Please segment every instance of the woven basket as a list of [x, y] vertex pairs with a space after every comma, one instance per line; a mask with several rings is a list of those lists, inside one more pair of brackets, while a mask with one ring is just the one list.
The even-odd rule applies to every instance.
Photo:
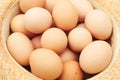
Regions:
[[[20, 12], [18, 5], [18, 1], [20, 0], [0, 0], [0, 80], [41, 80], [41, 79], [35, 76], [31, 73], [18, 64], [12, 57], [8, 51], [6, 45], [6, 40], [9, 34], [9, 24], [11, 20], [14, 16]], [[120, 13], [120, 8], [119, 10], [120, 5], [120, 1], [118, 0], [89, 0], [92, 5], [96, 8], [98, 8], [104, 11], [111, 17], [113, 24], [113, 33], [111, 39], [111, 43], [113, 50], [113, 57], [111, 62], [109, 66], [102, 72], [96, 75], [89, 79], [87, 80], [120, 80], [120, 25], [120, 19], [119, 21]]]

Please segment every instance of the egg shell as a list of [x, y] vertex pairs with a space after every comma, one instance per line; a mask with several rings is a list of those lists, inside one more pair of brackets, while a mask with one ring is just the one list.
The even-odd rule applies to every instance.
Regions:
[[79, 26], [75, 28], [70, 31], [68, 35], [68, 39], [69, 45], [72, 50], [76, 52], [79, 52], [86, 46], [90, 43], [92, 42], [92, 35], [91, 34], [87, 29], [80, 26]]
[[85, 23], [86, 27], [96, 39], [104, 40], [108, 39], [111, 35], [112, 31], [112, 23], [110, 17], [104, 12], [98, 9], [94, 9], [94, 10], [89, 12], [86, 16], [85, 19]]
[[93, 10], [93, 8], [91, 4], [90, 4], [88, 0], [70, 0], [73, 5], [74, 5], [78, 12], [79, 22], [83, 22], [85, 17], [89, 11]]
[[67, 38], [67, 37], [65, 33], [65, 32], [58, 28], [50, 28], [46, 30], [41, 36], [41, 45], [43, 48], [47, 48], [53, 50], [54, 51], [58, 54], [60, 54], [65, 50], [67, 46], [67, 41], [68, 43]]
[[59, 80], [82, 80], [83, 76], [83, 74], [80, 68], [80, 66], [78, 62], [73, 60], [69, 60], [69, 61], [64, 62], [63, 67], [63, 71], [61, 75]]
[[53, 80], [57, 78], [61, 75], [63, 69], [63, 65], [62, 61], [58, 55], [53, 51], [49, 49], [41, 48], [34, 50], [30, 56], [30, 66], [33, 74], [37, 76], [42, 79], [47, 80]]
[[46, 0], [45, 8], [46, 8], [51, 14], [54, 7], [58, 0]]
[[87, 73], [91, 74], [95, 74], [100, 72], [104, 70], [104, 68], [105, 70], [107, 66], [108, 68], [108, 64], [109, 65], [113, 55], [112, 53], [112, 49], [110, 45], [105, 41], [100, 40], [96, 40], [98, 41], [95, 41], [87, 45], [82, 51], [79, 58], [79, 62], [82, 70]]
[[78, 55], [74, 52], [68, 48], [66, 48], [63, 53], [60, 54], [60, 58], [61, 58], [63, 62], [70, 60], [74, 60], [78, 61]]
[[86, 28], [85, 25], [85, 23], [80, 23], [76, 26], [79, 27]]
[[31, 39], [31, 41], [35, 49], [40, 48], [41, 48], [41, 35], [38, 35], [34, 37]]
[[19, 6], [22, 12], [24, 12], [24, 13], [28, 10], [34, 7], [44, 7], [45, 5], [45, 1], [47, 0], [20, 0], [19, 2]]
[[50, 13], [48, 13], [50, 12], [46, 10], [46, 9], [38, 7], [35, 7], [30, 9], [25, 13], [24, 20], [25, 24], [25, 28], [29, 31], [33, 33], [38, 34], [43, 32], [47, 29], [51, 27], [52, 21], [52, 17]]
[[27, 30], [26, 30], [24, 22], [24, 14], [19, 14], [15, 16], [12, 20], [10, 24], [10, 28], [12, 32], [20, 32], [26, 35], [31, 38], [32, 36], [33, 38], [34, 34], [30, 32]]
[[25, 66], [29, 65], [29, 57], [31, 53], [34, 49], [32, 44], [28, 37], [23, 34], [19, 32], [14, 32], [16, 33], [13, 33], [8, 37], [7, 42], [7, 46], [10, 53], [14, 58], [17, 62], [23, 66]]
[[64, 31], [68, 31], [72, 29], [77, 25], [78, 19], [78, 15], [77, 11], [69, 0], [59, 0], [54, 7], [52, 13], [53, 18], [57, 27], [63, 29]]

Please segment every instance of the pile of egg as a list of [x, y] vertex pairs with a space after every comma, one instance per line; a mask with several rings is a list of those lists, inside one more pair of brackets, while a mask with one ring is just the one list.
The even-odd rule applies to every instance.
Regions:
[[98, 9], [96, 9], [86, 0], [21, 0], [19, 1], [19, 5], [21, 12], [21, 13], [15, 16], [11, 21], [10, 25], [11, 33], [8, 38], [7, 41], [7, 46], [10, 53], [13, 57], [19, 64], [23, 66], [28, 66], [29, 64], [32, 73], [38, 77], [42, 79], [48, 80], [52, 80], [56, 79], [61, 80], [83, 80], [84, 73], [91, 74], [96, 74], [102, 71], [109, 65], [112, 58], [112, 49], [110, 45], [107, 41], [108, 41], [112, 34], [112, 28], [113, 26], [110, 17], [104, 12]]

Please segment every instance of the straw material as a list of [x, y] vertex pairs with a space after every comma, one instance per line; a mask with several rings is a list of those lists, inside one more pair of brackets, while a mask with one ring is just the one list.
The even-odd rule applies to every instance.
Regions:
[[[17, 63], [15, 61], [6, 50], [3, 43], [4, 43], [3, 39], [2, 38], [2, 32], [3, 24], [4, 26], [6, 25], [4, 24], [3, 23], [3, 21], [7, 13], [14, 3], [15, 4], [19, 0], [0, 0], [0, 80], [42, 80], [38, 78], [26, 70], [21, 66]], [[113, 61], [111, 63], [109, 67], [103, 72], [98, 75], [95, 76], [95, 77], [88, 79], [91, 80], [120, 80], [120, 46], [114, 46], [115, 45], [119, 44], [120, 42], [120, 27], [116, 28], [115, 27], [114, 31], [119, 32], [119, 33], [113, 33], [113, 35], [115, 36], [116, 40], [116, 41], [113, 40], [114, 44], [113, 44], [113, 48], [115, 49], [115, 53], [117, 53], [113, 56], [115, 56]], [[114, 18], [117, 23], [118, 24], [114, 26], [119, 26], [120, 24], [120, 0], [88, 0], [90, 1], [98, 5], [98, 4]], [[116, 36], [119, 36], [119, 37], [116, 38]], [[113, 36], [113, 39], [115, 38]], [[7, 24], [7, 19], [6, 22]], [[118, 41], [119, 43], [117, 43]]]

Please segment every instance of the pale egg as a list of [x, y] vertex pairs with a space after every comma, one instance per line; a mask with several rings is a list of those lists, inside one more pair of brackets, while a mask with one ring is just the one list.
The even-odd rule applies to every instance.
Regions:
[[91, 34], [87, 29], [80, 26], [79, 26], [75, 28], [70, 31], [68, 35], [68, 40], [70, 48], [74, 51], [79, 52], [86, 46], [90, 43], [92, 42], [92, 35]]
[[85, 23], [80, 23], [76, 26], [78, 27], [81, 27], [86, 28], [85, 25]]
[[79, 62], [82, 70], [87, 73], [91, 74], [95, 74], [100, 72], [107, 68], [111, 61], [113, 54], [112, 53], [112, 49], [110, 45], [106, 42], [101, 40], [97, 40], [97, 41], [92, 42], [85, 47], [82, 51], [79, 58]]
[[78, 12], [79, 20], [79, 22], [83, 22], [85, 17], [89, 11], [93, 10], [93, 8], [91, 4], [90, 4], [88, 0], [70, 0], [73, 5], [74, 5]]
[[46, 10], [46, 9], [38, 7], [35, 7], [30, 9], [25, 13], [24, 20], [25, 24], [25, 28], [29, 31], [36, 34], [44, 32], [45, 30], [51, 27], [52, 21], [52, 17], [50, 13], [48, 13], [50, 12]]
[[96, 10], [91, 11], [86, 15], [85, 20], [85, 25], [86, 27], [96, 39], [104, 40], [108, 39], [111, 35], [112, 31], [112, 23], [110, 17], [104, 12], [98, 9], [94, 9]]

